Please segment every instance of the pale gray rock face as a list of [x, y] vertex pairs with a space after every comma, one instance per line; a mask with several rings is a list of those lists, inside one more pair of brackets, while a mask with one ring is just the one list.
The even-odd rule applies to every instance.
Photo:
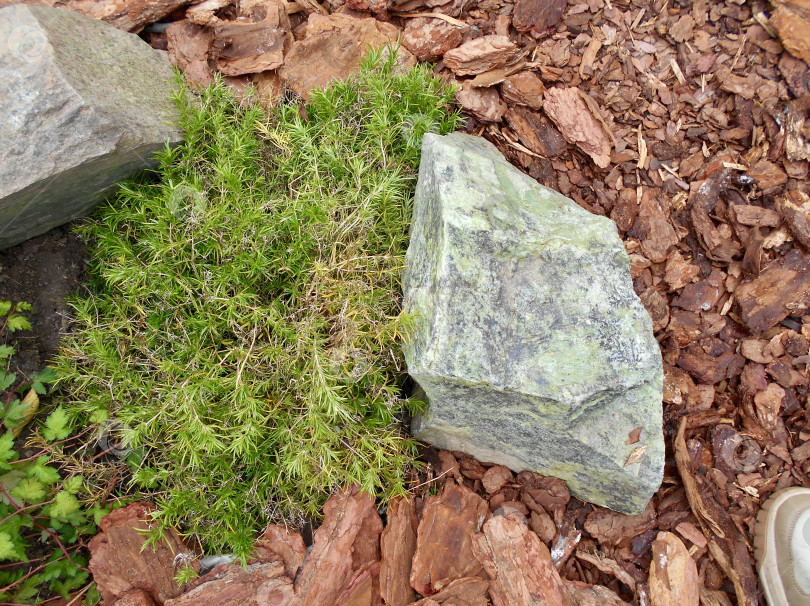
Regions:
[[[409, 372], [426, 392], [429, 403], [426, 413], [413, 419], [413, 436], [442, 448], [467, 452], [480, 460], [500, 463], [516, 471], [527, 469], [564, 479], [577, 497], [624, 513], [640, 513], [662, 481], [664, 461], [662, 426], [663, 363], [650, 318], [632, 289], [628, 257], [612, 221], [588, 212], [569, 199], [541, 185], [511, 166], [495, 147], [481, 138], [457, 133], [445, 136], [425, 135], [403, 286], [407, 310], [417, 314], [417, 328], [404, 349]], [[640, 426], [639, 442], [627, 445], [629, 434]]]
[[168, 142], [180, 141], [182, 134], [173, 124], [178, 120], [171, 97], [174, 88], [172, 68], [168, 58], [136, 36], [74, 12], [39, 6], [16, 5], [0, 9], [0, 187], [0, 249], [10, 246], [85, 214], [115, 189], [115, 184], [143, 168], [154, 165], [151, 156]]

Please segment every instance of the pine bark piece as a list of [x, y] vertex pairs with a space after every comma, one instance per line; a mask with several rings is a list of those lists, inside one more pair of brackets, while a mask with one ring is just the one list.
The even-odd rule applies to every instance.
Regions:
[[757, 182], [757, 186], [762, 190], [766, 190], [786, 183], [788, 179], [787, 174], [777, 165], [766, 160], [761, 160], [748, 170], [748, 176], [753, 178]]
[[478, 577], [468, 577], [453, 580], [443, 589], [438, 593], [430, 597], [409, 604], [409, 606], [431, 606], [445, 604], [448, 606], [486, 606], [489, 604], [488, 597], [488, 582]]
[[315, 534], [313, 548], [298, 579], [295, 589], [297, 606], [320, 606], [326, 604], [336, 604], [339, 597], [369, 566], [380, 559], [379, 541], [382, 530], [382, 521], [377, 513], [373, 499], [354, 486], [332, 495], [324, 506], [324, 522]]
[[735, 351], [735, 347], [719, 339], [713, 338], [708, 338], [691, 344], [685, 349], [681, 350], [678, 360], [678, 366], [694, 377], [699, 383], [707, 385], [714, 385], [725, 379], [739, 375], [742, 371], [745, 364], [745, 359]]
[[388, 507], [388, 523], [382, 532], [381, 539], [380, 592], [387, 606], [404, 606], [416, 600], [416, 595], [409, 583], [412, 561], [416, 548], [418, 521], [416, 514], [414, 500], [410, 497], [400, 497], [391, 501]]
[[[365, 56], [369, 46], [378, 49], [384, 46], [396, 44], [400, 29], [389, 23], [383, 23], [373, 18], [357, 19], [339, 14], [328, 15], [311, 14], [307, 28], [308, 35], [305, 39], [294, 42], [289, 52], [285, 54], [284, 65], [278, 70], [282, 80], [288, 88], [305, 99], [309, 99], [309, 93], [312, 89], [325, 87], [336, 80], [343, 80], [359, 70], [360, 62]], [[407, 70], [415, 64], [415, 58], [404, 47], [397, 50], [397, 69]]]
[[208, 55], [213, 43], [213, 31], [184, 19], [170, 24], [166, 30], [170, 62], [181, 71], [192, 88], [204, 88], [214, 82], [214, 76], [208, 64]]
[[789, 315], [804, 315], [810, 307], [810, 256], [795, 249], [783, 257], [771, 263], [755, 279], [742, 283], [735, 292], [735, 298], [739, 306], [740, 316], [752, 333], [762, 332], [775, 325]]
[[164, 606], [209, 606], [213, 604], [220, 606], [291, 606], [294, 599], [293, 582], [286, 576], [283, 562], [249, 564], [245, 569], [237, 563], [217, 567], [199, 580], [196, 586], [179, 597], [166, 602]]
[[186, 19], [198, 25], [205, 26], [209, 26], [215, 24], [218, 20], [215, 14], [217, 11], [231, 4], [232, 0], [204, 0], [204, 1], [190, 7], [186, 11]]
[[676, 232], [669, 219], [670, 211], [660, 197], [660, 192], [652, 188], [646, 188], [643, 194], [638, 215], [628, 235], [641, 239], [642, 251], [646, 257], [655, 263], [665, 262], [670, 248], [678, 243], [679, 239]]
[[535, 110], [538, 110], [542, 108], [543, 95], [546, 89], [541, 79], [536, 75], [529, 71], [524, 71], [508, 76], [500, 85], [501, 93], [505, 101], [519, 105], [523, 105]]
[[650, 569], [649, 582], [650, 595], [653, 606], [699, 606], [700, 583], [696, 565], [682, 541], [674, 534], [667, 532], [659, 532], [656, 539], [652, 545], [652, 560]]
[[491, 495], [499, 491], [506, 483], [514, 480], [514, 477], [512, 473], [507, 467], [496, 465], [487, 470], [482, 478], [482, 484], [488, 495]]
[[114, 603], [114, 606], [155, 606], [155, 603], [147, 592], [140, 590], [132, 590], [125, 594]]
[[578, 146], [582, 151], [589, 155], [599, 168], [606, 168], [610, 163], [610, 155], [612, 147], [612, 135], [607, 128], [602, 117], [593, 113], [599, 110], [586, 100], [577, 88], [553, 88], [547, 90], [544, 95], [543, 108], [545, 112], [557, 126], [567, 141]]
[[458, 27], [440, 19], [419, 17], [409, 20], [402, 33], [402, 45], [413, 54], [418, 61], [435, 61], [447, 52], [461, 44], [463, 40], [462, 30]]
[[714, 269], [708, 277], [702, 280], [690, 284], [685, 287], [680, 295], [672, 300], [672, 305], [693, 313], [710, 310], [717, 304], [721, 297], [726, 292], [724, 284], [724, 274], [718, 270]]
[[488, 513], [487, 503], [465, 486], [447, 481], [443, 493], [429, 497], [419, 523], [416, 552], [413, 558], [410, 580], [411, 585], [420, 595], [429, 596], [438, 593], [449, 580], [477, 575], [483, 567], [473, 553], [473, 536], [480, 528]]
[[508, 124], [517, 135], [521, 143], [531, 151], [547, 158], [557, 157], [568, 149], [568, 144], [559, 131], [545, 118], [541, 114], [524, 107], [511, 107], [506, 111], [505, 118]]
[[513, 25], [519, 31], [531, 31], [541, 34], [557, 26], [562, 19], [563, 13], [567, 3], [566, 0], [516, 0], [513, 16]]
[[444, 56], [445, 63], [449, 69], [459, 76], [480, 74], [494, 68], [502, 66], [517, 55], [518, 47], [507, 37], [492, 34], [469, 41], [456, 48], [446, 52]]
[[297, 532], [291, 531], [287, 527], [276, 525], [269, 525], [254, 545], [254, 552], [252, 556], [256, 562], [271, 562], [275, 561], [283, 563], [286, 576], [293, 581], [305, 558], [307, 549], [301, 535]]
[[379, 572], [380, 566], [379, 562], [371, 562], [358, 571], [347, 588], [343, 590], [334, 603], [337, 606], [381, 606], [382, 602], [379, 589]]
[[642, 514], [636, 515], [626, 515], [604, 508], [597, 508], [588, 515], [584, 524], [584, 529], [601, 543], [608, 545], [616, 546], [623, 542], [628, 543], [635, 537], [647, 531], [656, 527], [657, 518], [654, 506], [650, 501]]
[[110, 604], [128, 592], [139, 589], [147, 592], [158, 605], [162, 605], [168, 600], [181, 594], [182, 590], [174, 580], [175, 570], [175, 556], [190, 552], [174, 529], [166, 531], [165, 536], [154, 548], [144, 546], [148, 538], [144, 533], [148, 528], [152, 506], [144, 503], [134, 503], [114, 511], [103, 518], [99, 524], [100, 533], [93, 537], [88, 545], [91, 555], [89, 566], [103, 601]]
[[464, 110], [482, 122], [496, 122], [500, 121], [506, 110], [506, 105], [501, 99], [496, 89], [492, 88], [474, 88], [468, 80], [457, 93], [457, 100]]
[[772, 2], [776, 9], [769, 19], [769, 24], [776, 30], [783, 45], [788, 52], [810, 64], [810, 0], [776, 0]]
[[685, 434], [687, 419], [684, 415], [681, 420], [674, 442], [675, 458], [678, 469], [691, 510], [697, 519], [703, 533], [709, 540], [708, 551], [734, 585], [738, 606], [756, 606], [759, 602], [757, 591], [758, 584], [746, 543], [727, 511], [717, 502], [706, 479], [694, 473], [691, 468], [692, 462], [686, 443]]
[[254, 23], [230, 22], [221, 22], [215, 26], [214, 55], [218, 68], [224, 76], [238, 76], [277, 69], [284, 64], [284, 54], [292, 44], [292, 34], [283, 26], [287, 18], [284, 8], [275, 3], [269, 3], [268, 8], [268, 16], [265, 20]]
[[777, 203], [777, 210], [784, 219], [793, 237], [806, 249], [810, 250], [810, 197], [806, 194], [798, 190], [793, 190], [786, 193], [785, 197]]
[[532, 510], [530, 518], [530, 527], [538, 536], [543, 542], [549, 543], [554, 540], [557, 530], [556, 525], [546, 511], [536, 511]]
[[548, 549], [532, 531], [523, 523], [510, 517], [496, 516], [485, 523], [481, 532], [475, 536], [474, 551], [490, 578], [490, 596], [495, 606], [512, 606], [518, 604], [526, 606], [576, 606], [576, 602], [554, 566]]
[[83, 14], [89, 17], [102, 20], [121, 30], [137, 33], [147, 25], [159, 21], [174, 11], [183, 6], [194, 3], [195, 0], [52, 0], [44, 0], [33, 3], [66, 9]]
[[611, 590], [606, 587], [599, 585], [591, 585], [577, 581], [565, 581], [566, 585], [578, 604], [578, 606], [628, 606], [628, 603], [623, 600]]

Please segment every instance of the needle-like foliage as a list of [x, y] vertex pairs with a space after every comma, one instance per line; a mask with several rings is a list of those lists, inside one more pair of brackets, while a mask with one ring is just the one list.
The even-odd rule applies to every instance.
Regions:
[[229, 550], [245, 558], [258, 531], [270, 521], [316, 517], [329, 492], [350, 482], [384, 498], [404, 491], [403, 473], [413, 456], [413, 444], [395, 423], [408, 405], [401, 393], [404, 370], [398, 340], [410, 323], [401, 313], [400, 276], [404, 260], [422, 135], [429, 131], [444, 133], [454, 129], [459, 117], [452, 109], [453, 92], [432, 76], [427, 65], [398, 76], [391, 52], [371, 53], [358, 76], [314, 94], [305, 108], [286, 103], [268, 115], [256, 106], [242, 108], [225, 86], [217, 84], [196, 97], [184, 90], [176, 95], [186, 142], [161, 153], [157, 179], [129, 183], [81, 231], [92, 246], [93, 295], [74, 300], [75, 329], [63, 344], [56, 365], [66, 409], [76, 422], [111, 423], [124, 437], [126, 450], [116, 449], [132, 466], [134, 487], [159, 503], [159, 527], [181, 526], [213, 550]]

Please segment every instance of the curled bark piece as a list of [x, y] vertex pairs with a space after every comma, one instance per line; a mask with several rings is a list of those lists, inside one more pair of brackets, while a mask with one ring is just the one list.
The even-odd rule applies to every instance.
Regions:
[[[698, 520], [704, 535], [710, 538], [708, 548], [712, 556], [734, 585], [738, 606], [756, 606], [759, 602], [757, 592], [757, 582], [747, 545], [726, 510], [722, 508], [710, 494], [702, 495], [696, 476], [692, 473], [690, 456], [686, 445], [685, 432], [688, 417], [682, 417], [674, 442], [676, 462], [691, 510]], [[705, 482], [704, 489], [711, 490]]]

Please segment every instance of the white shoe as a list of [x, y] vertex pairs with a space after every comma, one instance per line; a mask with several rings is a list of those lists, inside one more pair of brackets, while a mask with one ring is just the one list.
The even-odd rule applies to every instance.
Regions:
[[776, 493], [767, 500], [758, 514], [754, 537], [755, 555], [760, 578], [766, 600], [770, 606], [810, 606], [810, 488], [789, 488]]

